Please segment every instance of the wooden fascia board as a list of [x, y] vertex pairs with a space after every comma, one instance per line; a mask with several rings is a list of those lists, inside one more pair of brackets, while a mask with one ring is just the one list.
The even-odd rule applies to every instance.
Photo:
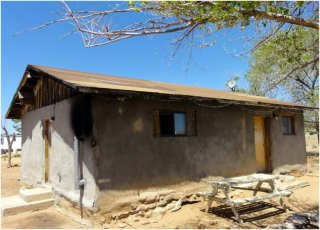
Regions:
[[298, 109], [296, 110], [310, 109], [308, 110], [318, 109], [318, 108], [307, 106], [290, 105], [276, 104], [256, 102], [246, 101], [239, 101], [235, 100], [219, 99], [203, 97], [198, 97], [182, 95], [175, 95], [159, 93], [144, 92], [138, 91], [121, 90], [111, 89], [97, 88], [81, 86], [77, 86], [77, 91], [82, 93], [103, 94], [110, 94], [139, 95], [155, 95], [161, 97], [172, 97], [184, 99], [189, 100], [198, 100], [213, 101], [217, 101], [220, 103], [229, 103], [233, 101], [235, 101], [234, 105], [235, 104], [246, 106], [265, 107], [273, 108], [278, 107], [284, 109]]
[[15, 102], [18, 97], [18, 92], [21, 88], [24, 83], [25, 83], [27, 79], [28, 69], [28, 65], [26, 69], [24, 72], [23, 77], [20, 82], [15, 92], [8, 109], [5, 116], [6, 119], [11, 119], [10, 114], [10, 113]]
[[[28, 65], [25, 70], [22, 78], [15, 92], [8, 109], [5, 116], [6, 119], [11, 119], [14, 117], [10, 116], [10, 113], [15, 102], [19, 99], [18, 94], [19, 91], [26, 82], [28, 78], [27, 76], [30, 72], [34, 71], [40, 73], [40, 74], [48, 77], [53, 79], [58, 82], [66, 86], [72, 88], [70, 89], [76, 90], [76, 86], [70, 83], [51, 75], [37, 68], [32, 65]], [[31, 77], [35, 77], [37, 76], [33, 76]]]

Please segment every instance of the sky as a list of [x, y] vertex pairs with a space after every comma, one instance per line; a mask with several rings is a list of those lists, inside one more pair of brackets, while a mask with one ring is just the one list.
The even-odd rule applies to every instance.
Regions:
[[[192, 58], [188, 64], [188, 53], [181, 52], [171, 60], [172, 45], [170, 43], [175, 35], [164, 35], [129, 39], [103, 46], [91, 48], [84, 48], [79, 34], [75, 34], [62, 38], [66, 34], [72, 30], [73, 26], [67, 23], [53, 25], [43, 29], [23, 33], [17, 36], [12, 36], [16, 33], [32, 27], [37, 26], [52, 20], [59, 18], [58, 12], [62, 9], [60, 2], [1, 2], [1, 118], [3, 119], [27, 65], [32, 64], [119, 76], [204, 87], [208, 88], [228, 90], [225, 83], [234, 76], [244, 77], [249, 67], [248, 58], [239, 58], [234, 55], [234, 49], [238, 53], [243, 49], [244, 43], [242, 39], [243, 31], [233, 29], [217, 33], [214, 38], [216, 42], [213, 46], [200, 49], [193, 49]], [[70, 7], [74, 9], [104, 9], [109, 5], [116, 4], [111, 2], [69, 2]], [[130, 15], [123, 19], [112, 17], [113, 23], [128, 23], [143, 19], [146, 15]], [[6, 125], [10, 127], [10, 122], [6, 121]], [[245, 84], [243, 80], [237, 84]], [[126, 4], [118, 1], [117, 4]]]

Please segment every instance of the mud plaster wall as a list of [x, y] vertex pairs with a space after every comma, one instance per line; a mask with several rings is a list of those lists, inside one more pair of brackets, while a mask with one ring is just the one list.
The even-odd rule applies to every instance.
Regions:
[[286, 113], [283, 111], [281, 111], [277, 114], [279, 115], [278, 120], [270, 118], [270, 139], [271, 161], [271, 165], [272, 169], [285, 165], [296, 164], [305, 164], [307, 159], [306, 158], [306, 148], [304, 127], [303, 116], [302, 111], [298, 111], [298, 113], [294, 113], [290, 114], [294, 117], [294, 131], [295, 129], [294, 135], [284, 135], [282, 132], [282, 115]]
[[[103, 190], [124, 190], [156, 186], [163, 186], [189, 180], [194, 181], [204, 177], [217, 175], [230, 176], [251, 173], [255, 171], [255, 156], [253, 140], [253, 128], [252, 117], [242, 111], [230, 107], [221, 109], [212, 109], [196, 106], [190, 102], [164, 102], [145, 100], [137, 98], [124, 102], [112, 100], [97, 96], [93, 98], [93, 104], [94, 136], [97, 141], [97, 145], [94, 151], [97, 157], [98, 176], [97, 180], [99, 188]], [[188, 110], [197, 110], [197, 130], [198, 136], [186, 137], [153, 137], [153, 109]]]
[[[22, 183], [33, 185], [34, 187], [41, 186], [44, 182], [45, 166], [44, 168], [45, 154], [42, 121], [53, 116], [56, 118], [51, 123], [51, 145], [49, 169], [49, 179], [55, 191], [58, 192], [74, 202], [78, 202], [79, 198], [79, 190], [74, 190], [74, 162], [73, 139], [74, 135], [70, 123], [70, 114], [72, 99], [68, 99], [53, 105], [48, 106], [26, 113], [22, 118], [22, 178]], [[83, 167], [84, 177], [86, 180], [86, 184], [84, 192], [84, 205], [88, 207], [93, 206], [96, 187], [93, 175], [93, 162], [90, 141], [85, 139], [81, 144], [81, 148], [83, 152]]]

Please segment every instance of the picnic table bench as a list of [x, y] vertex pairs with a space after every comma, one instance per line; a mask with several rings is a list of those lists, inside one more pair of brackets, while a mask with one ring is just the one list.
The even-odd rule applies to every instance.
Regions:
[[[287, 207], [284, 203], [282, 197], [286, 197], [291, 195], [291, 191], [278, 191], [276, 187], [275, 180], [279, 178], [279, 177], [275, 175], [263, 174], [250, 174], [252, 175], [230, 178], [226, 178], [222, 180], [210, 180], [206, 182], [212, 186], [212, 190], [204, 193], [199, 193], [207, 199], [207, 203], [206, 212], [208, 212], [211, 206], [213, 201], [225, 204], [231, 207], [232, 212], [235, 216], [238, 223], [243, 223], [242, 219], [236, 209], [238, 207], [244, 204], [249, 203], [255, 202], [276, 197], [280, 197], [280, 204], [285, 211], [287, 211]], [[257, 183], [254, 189], [253, 196], [246, 198], [234, 199], [230, 197], [230, 193], [231, 189], [250, 189], [250, 186], [242, 186], [249, 183]], [[268, 183], [271, 189], [267, 194], [260, 195], [256, 195], [258, 191], [266, 191], [261, 189], [261, 185], [264, 183]], [[221, 198], [217, 197], [218, 191], [222, 191], [225, 197]]]

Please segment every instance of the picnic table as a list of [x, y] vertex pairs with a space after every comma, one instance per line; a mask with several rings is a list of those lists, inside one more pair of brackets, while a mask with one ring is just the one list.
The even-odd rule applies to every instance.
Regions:
[[[276, 187], [275, 180], [279, 178], [277, 175], [273, 175], [258, 173], [260, 174], [252, 174], [250, 175], [231, 178], [225, 178], [221, 180], [208, 180], [207, 183], [213, 187], [211, 191], [200, 194], [207, 198], [207, 202], [206, 212], [208, 212], [211, 206], [213, 201], [225, 204], [231, 207], [231, 209], [238, 223], [244, 223], [240, 216], [236, 209], [236, 208], [244, 204], [249, 203], [255, 202], [276, 197], [280, 197], [280, 204], [285, 211], [287, 211], [287, 206], [285, 205], [282, 197], [286, 197], [291, 195], [291, 191], [278, 191]], [[256, 184], [253, 190], [253, 195], [252, 197], [236, 199], [230, 196], [231, 189], [250, 189], [251, 191], [252, 184]], [[266, 191], [261, 189], [261, 184], [266, 183], [270, 186], [270, 190], [268, 193], [261, 195], [256, 195], [258, 191]], [[224, 197], [222, 198], [217, 197], [217, 195], [222, 190]], [[251, 184], [250, 186], [246, 186], [247, 184]]]

